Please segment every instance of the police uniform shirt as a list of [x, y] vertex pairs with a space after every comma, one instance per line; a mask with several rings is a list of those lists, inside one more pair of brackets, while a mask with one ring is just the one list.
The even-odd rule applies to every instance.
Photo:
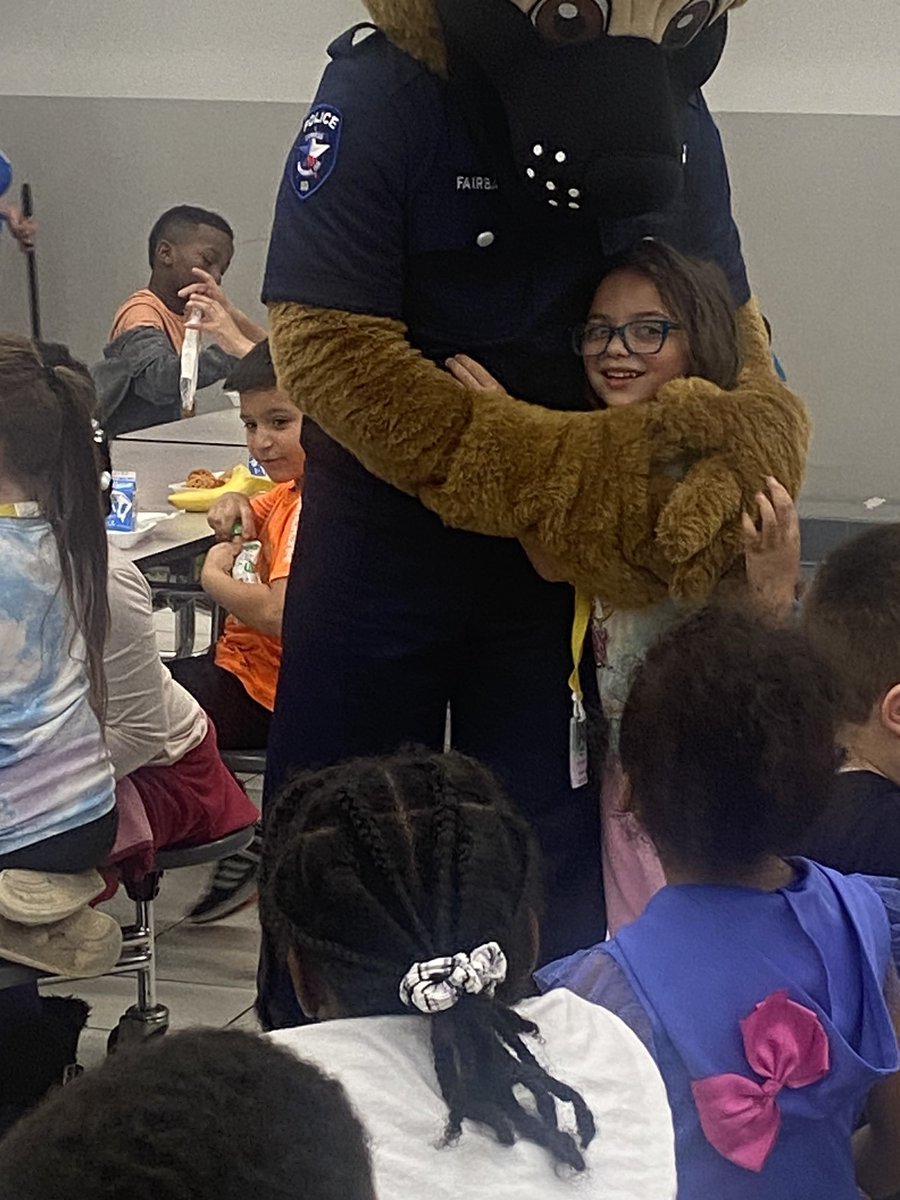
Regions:
[[647, 235], [661, 236], [682, 251], [717, 261], [726, 273], [737, 304], [750, 296], [738, 235], [731, 213], [729, 183], [719, 133], [699, 92], [689, 104], [685, 133], [686, 159], [683, 193], [669, 211], [633, 220], [573, 226], [564, 219], [528, 232], [505, 206], [489, 164], [476, 150], [450, 87], [375, 31], [359, 42], [360, 26], [344, 34], [328, 49], [331, 60], [287, 162], [278, 197], [263, 290], [264, 302], [285, 301], [403, 320], [412, 343], [435, 362], [462, 351], [482, 362], [513, 395], [553, 407], [576, 408], [586, 404], [581, 365], [570, 345], [570, 328], [583, 318], [609, 256]]

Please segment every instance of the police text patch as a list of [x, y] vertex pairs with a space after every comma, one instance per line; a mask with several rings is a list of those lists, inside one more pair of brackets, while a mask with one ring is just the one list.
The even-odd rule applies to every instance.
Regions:
[[292, 185], [298, 197], [302, 200], [308, 199], [322, 186], [336, 165], [340, 141], [342, 121], [341, 113], [335, 108], [326, 104], [319, 103], [312, 108], [306, 117], [289, 163]]

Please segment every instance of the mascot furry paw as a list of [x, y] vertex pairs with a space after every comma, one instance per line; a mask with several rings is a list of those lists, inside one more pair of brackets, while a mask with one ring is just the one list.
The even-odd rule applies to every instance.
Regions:
[[[562, 564], [564, 577], [616, 607], [643, 607], [666, 595], [703, 596], [732, 563], [738, 547], [739, 515], [770, 473], [797, 491], [808, 429], [801, 404], [776, 380], [742, 260], [721, 140], [700, 91], [722, 55], [732, 0], [368, 0], [373, 23], [341, 36], [290, 154], [281, 181], [264, 285], [279, 383], [307, 415], [303, 522], [284, 614], [284, 655], [268, 753], [267, 793], [295, 770], [416, 743], [441, 749], [449, 703], [454, 747], [492, 766], [537, 832], [544, 862], [546, 908], [540, 939], [545, 962], [597, 941], [604, 931], [598, 804], [570, 741], [572, 592], [538, 578], [519, 541]], [[678, 379], [657, 398], [604, 412], [594, 409], [571, 338], [611, 260], [647, 236], [720, 266], [741, 314], [745, 370], [731, 392], [697, 379]], [[266, 1025], [296, 1023], [288, 980], [263, 972], [259, 1009]], [[477, 391], [460, 386], [443, 365], [459, 353], [478, 361], [499, 386]]]

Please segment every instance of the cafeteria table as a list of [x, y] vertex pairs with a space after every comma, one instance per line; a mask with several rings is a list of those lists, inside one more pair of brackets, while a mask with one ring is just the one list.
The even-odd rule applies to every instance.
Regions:
[[118, 440], [126, 442], [191, 444], [202, 446], [228, 446], [246, 448], [246, 436], [237, 407], [230, 407], [121, 434]]

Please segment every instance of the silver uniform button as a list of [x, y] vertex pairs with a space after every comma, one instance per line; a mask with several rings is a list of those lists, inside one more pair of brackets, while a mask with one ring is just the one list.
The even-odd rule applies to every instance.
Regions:
[[495, 240], [495, 234], [490, 231], [484, 231], [477, 236], [476, 243], [480, 248], [486, 248], [491, 246]]

